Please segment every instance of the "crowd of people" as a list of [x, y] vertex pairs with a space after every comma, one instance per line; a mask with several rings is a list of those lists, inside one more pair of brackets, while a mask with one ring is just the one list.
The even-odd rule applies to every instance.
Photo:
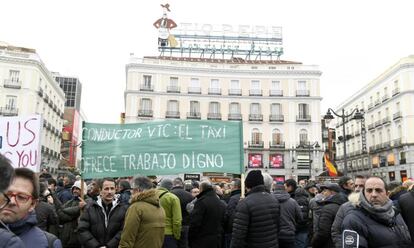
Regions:
[[58, 248], [87, 247], [182, 248], [243, 247], [254, 248], [363, 247], [414, 247], [412, 239], [414, 232], [414, 183], [411, 179], [401, 183], [386, 184], [381, 177], [341, 177], [337, 183], [329, 182], [318, 184], [311, 181], [290, 179], [277, 184], [270, 175], [259, 170], [251, 170], [244, 180], [246, 195], [242, 196], [242, 181], [235, 177], [231, 183], [212, 183], [207, 177], [197, 181], [184, 181], [178, 177], [174, 179], [164, 178], [160, 180], [143, 176], [119, 179], [108, 178], [85, 181], [70, 173], [56, 179], [47, 173], [35, 173], [25, 168], [13, 169], [7, 159], [0, 155], [0, 247], [49, 247]]

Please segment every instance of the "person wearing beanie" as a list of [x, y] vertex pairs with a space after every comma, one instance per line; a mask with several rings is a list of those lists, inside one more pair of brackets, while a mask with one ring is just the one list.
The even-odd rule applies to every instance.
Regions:
[[180, 240], [181, 234], [182, 215], [181, 211], [181, 207], [179, 198], [174, 194], [170, 192], [173, 186], [172, 180], [167, 178], [162, 179], [158, 188], [158, 192], [160, 201], [160, 204], [163, 208], [165, 212], [165, 218], [164, 243], [163, 248], [176, 248], [178, 240]]
[[280, 207], [279, 203], [271, 194], [266, 191], [262, 174], [260, 170], [253, 170], [248, 173], [245, 180], [245, 184], [248, 192], [245, 198], [237, 204], [236, 210], [233, 222], [233, 230], [231, 242], [231, 247], [259, 247], [278, 248], [278, 243], [279, 223], [280, 213], [279, 211]]
[[347, 197], [348, 196], [354, 191], [354, 182], [352, 178], [347, 176], [344, 176], [340, 178], [338, 183], [341, 188], [341, 194], [343, 194]]

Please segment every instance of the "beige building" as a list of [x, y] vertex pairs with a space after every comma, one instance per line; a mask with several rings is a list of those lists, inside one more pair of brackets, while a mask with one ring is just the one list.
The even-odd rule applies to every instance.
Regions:
[[[364, 110], [364, 122], [352, 120], [345, 123], [347, 137], [348, 135], [347, 143], [348, 171], [354, 174], [361, 173], [378, 175], [389, 181], [401, 181], [414, 176], [414, 162], [413, 158], [414, 154], [414, 133], [411, 128], [414, 126], [414, 56], [410, 56], [402, 59], [392, 66], [338, 107], [338, 113], [344, 109], [347, 114], [356, 108]], [[344, 156], [343, 147], [343, 142], [337, 145], [337, 160], [340, 160], [339, 166], [343, 168], [343, 160]], [[337, 123], [336, 128], [337, 137], [343, 136], [341, 123]], [[363, 147], [364, 143], [368, 149], [366, 153], [363, 152]], [[364, 125], [366, 136], [362, 135]]]
[[63, 114], [65, 101], [65, 97], [64, 93], [52, 76], [34, 49], [19, 47], [15, 47], [5, 43], [0, 42], [0, 116], [22, 116], [36, 114], [42, 115], [43, 119], [43, 125], [41, 142], [42, 158], [42, 162], [43, 168], [47, 168], [54, 174], [57, 170], [60, 159], [61, 130], [63, 125]]
[[312, 177], [322, 172], [321, 153], [309, 146], [316, 142], [321, 145], [320, 96], [320, 72], [317, 66], [281, 60], [265, 61], [258, 61], [238, 59], [218, 59], [171, 57], [153, 57], [137, 58], [132, 56], [126, 67], [125, 112], [125, 123], [130, 123], [154, 120], [173, 119], [190, 119], [243, 121], [243, 137], [245, 153], [245, 165], [248, 169], [257, 168], [267, 171], [278, 180], [290, 178], [308, 178], [310, 170], [309, 165], [312, 162]]

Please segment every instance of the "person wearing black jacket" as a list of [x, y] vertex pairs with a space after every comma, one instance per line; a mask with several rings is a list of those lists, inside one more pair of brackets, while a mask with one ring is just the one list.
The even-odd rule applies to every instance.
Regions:
[[411, 189], [405, 194], [400, 197], [399, 201], [399, 205], [401, 210], [401, 214], [404, 220], [408, 227], [414, 248], [414, 197], [414, 187], [411, 186]]
[[335, 247], [331, 237], [331, 228], [335, 218], [337, 212], [340, 206], [348, 200], [345, 195], [341, 194], [341, 189], [338, 184], [334, 183], [328, 183], [322, 186], [321, 187], [325, 196], [325, 200], [321, 202], [322, 206], [318, 222], [318, 231], [314, 235], [312, 241], [312, 248], [333, 248]]
[[188, 248], [188, 243], [189, 219], [189, 214], [186, 210], [186, 208], [187, 204], [191, 202], [194, 198], [190, 193], [184, 190], [184, 186], [183, 182], [181, 178], [177, 178], [173, 180], [173, 186], [170, 192], [177, 196], [179, 198], [180, 202], [182, 217], [181, 233], [180, 238], [177, 243], [178, 247], [181, 248]]
[[309, 216], [309, 195], [305, 189], [301, 187], [299, 187], [295, 192], [295, 199], [297, 202], [301, 210], [302, 214], [302, 220], [298, 222], [296, 227], [295, 244], [295, 248], [307, 248], [308, 246], [308, 237], [311, 226], [311, 222]]
[[260, 170], [251, 170], [245, 180], [245, 184], [248, 191], [246, 197], [238, 203], [233, 223], [233, 229], [231, 247], [236, 248], [278, 248], [278, 235], [279, 229], [280, 207], [279, 202], [270, 194], [266, 192], [263, 177]]
[[197, 195], [197, 200], [194, 205], [194, 208], [190, 214], [189, 237], [189, 246], [192, 248], [221, 248], [224, 219], [225, 206], [219, 198], [213, 188], [213, 185], [208, 181], [202, 181], [200, 184], [200, 194]]
[[225, 211], [226, 218], [226, 222], [224, 230], [226, 248], [227, 247], [231, 246], [230, 245], [232, 234], [234, 216], [237, 205], [240, 200], [241, 192], [241, 180], [238, 178], [234, 178], [231, 184], [231, 191], [227, 206], [226, 207], [226, 213]]

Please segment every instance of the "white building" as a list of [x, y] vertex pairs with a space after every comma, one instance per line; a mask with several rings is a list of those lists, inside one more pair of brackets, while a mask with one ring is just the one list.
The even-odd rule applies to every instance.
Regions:
[[[243, 136], [245, 152], [245, 166], [249, 168], [261, 168], [279, 180], [290, 178], [307, 178], [309, 174], [309, 162], [312, 162], [312, 177], [322, 172], [321, 153], [308, 145], [317, 142], [321, 145], [320, 94], [320, 72], [317, 66], [279, 60], [265, 61], [242, 60], [237, 58], [229, 59], [187, 58], [181, 57], [147, 57], [140, 59], [132, 56], [126, 67], [125, 112], [125, 123], [130, 123], [171, 118], [180, 119], [201, 119], [243, 121]], [[300, 144], [304, 144], [301, 149]]]
[[[402, 59], [392, 66], [363, 88], [343, 103], [337, 108], [338, 112], [344, 110], [349, 114], [354, 108], [364, 109], [365, 115], [365, 120], [366, 141], [363, 141], [365, 135], [361, 135], [361, 122], [353, 120], [346, 123], [346, 135], [350, 135], [347, 140], [348, 171], [355, 174], [360, 173], [379, 175], [388, 181], [401, 181], [414, 176], [414, 131], [411, 129], [414, 125], [414, 55]], [[343, 142], [337, 145], [337, 160], [342, 161], [338, 164], [343, 168], [343, 160], [344, 156], [343, 147]], [[337, 137], [343, 136], [341, 122], [336, 125]], [[364, 144], [366, 145], [368, 152], [364, 154], [363, 149]]]
[[52, 173], [56, 172], [60, 159], [61, 130], [63, 125], [63, 117], [65, 98], [63, 91], [56, 82], [34, 49], [20, 47], [16, 47], [0, 42], [0, 116], [21, 116], [35, 114], [40, 114], [43, 118], [43, 126], [41, 143], [42, 145], [42, 162], [43, 168], [48, 168]]

